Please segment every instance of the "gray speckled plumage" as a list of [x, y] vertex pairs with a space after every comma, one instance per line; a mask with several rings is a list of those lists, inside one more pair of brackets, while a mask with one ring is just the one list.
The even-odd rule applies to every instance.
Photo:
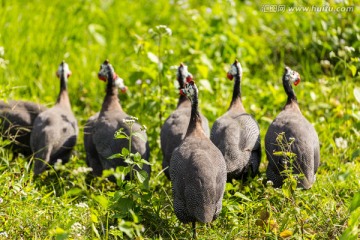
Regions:
[[266, 172], [267, 178], [272, 181], [275, 187], [280, 187], [283, 183], [285, 176], [280, 175], [284, 168], [285, 159], [281, 156], [274, 155], [273, 152], [278, 152], [282, 150], [276, 140], [278, 134], [283, 133], [285, 134], [286, 142], [291, 142], [290, 137], [295, 139], [290, 148], [291, 152], [296, 153], [296, 158], [293, 164], [293, 174], [304, 173], [304, 178], [299, 180], [298, 186], [307, 189], [311, 188], [316, 178], [316, 173], [320, 163], [320, 149], [318, 136], [315, 129], [312, 125], [302, 114], [299, 108], [295, 94], [291, 86], [291, 82], [296, 81], [300, 81], [300, 76], [297, 80], [293, 80], [287, 75], [294, 75], [296, 79], [299, 74], [287, 67], [286, 66], [283, 81], [284, 89], [288, 96], [288, 100], [284, 108], [271, 124], [269, 127], [265, 137], [265, 146], [267, 158], [269, 162]]
[[242, 104], [240, 86], [242, 74], [241, 65], [236, 60], [228, 74], [230, 79], [235, 78], [232, 100], [228, 111], [222, 116], [217, 119], [213, 125], [211, 132], [211, 140], [219, 149], [222, 153], [225, 159], [227, 168], [227, 178], [229, 182], [232, 179], [245, 179], [249, 175], [253, 176], [258, 173], [261, 157], [261, 153], [260, 132], [259, 127], [255, 119], [250, 115], [246, 113]]
[[76, 143], [78, 132], [77, 120], [72, 112], [70, 102], [67, 91], [67, 79], [71, 73], [67, 64], [63, 61], [60, 65], [57, 74], [60, 79], [60, 92], [56, 104], [51, 108], [39, 114], [34, 122], [33, 129], [30, 140], [31, 149], [34, 153], [35, 160], [34, 169], [34, 174], [40, 174], [48, 168], [48, 165], [53, 165], [59, 158], [64, 163], [68, 162], [73, 148]]
[[[173, 152], [176, 147], [178, 147], [184, 138], [189, 124], [191, 112], [191, 103], [186, 96], [180, 96], [178, 102], [177, 108], [166, 120], [163, 125], [161, 129], [160, 135], [161, 143], [161, 147], [163, 154], [163, 158], [162, 165], [164, 172], [168, 179], [170, 179], [169, 168], [170, 161]], [[189, 74], [185, 65], [181, 64], [178, 70], [177, 77], [179, 84], [179, 89], [183, 88], [186, 78], [191, 77], [190, 72]], [[208, 122], [207, 118], [200, 114], [202, 125], [205, 135], [209, 137], [210, 131]]]
[[206, 135], [201, 126], [201, 119], [197, 110], [197, 90], [196, 85], [192, 82], [187, 90], [187, 94], [192, 101], [192, 109], [190, 121], [186, 135], [181, 144], [174, 150], [170, 163], [170, 174], [172, 182], [172, 187], [174, 202], [174, 210], [177, 217], [182, 223], [194, 222], [199, 221], [205, 223], [211, 222], [218, 217], [222, 207], [222, 201], [226, 180], [226, 166], [224, 158], [219, 150], [210, 140]]
[[84, 144], [86, 155], [86, 162], [88, 166], [92, 168], [93, 175], [97, 176], [101, 176], [102, 172], [102, 167], [95, 145], [93, 141], [93, 137], [94, 127], [96, 123], [99, 116], [100, 112], [97, 112], [97, 113], [90, 117], [86, 123], [84, 129]]
[[[129, 135], [130, 131], [130, 127], [122, 120], [130, 118], [122, 109], [117, 95], [118, 93], [118, 87], [126, 89], [124, 85], [120, 86], [116, 86], [115, 79], [117, 77], [111, 65], [106, 61], [102, 65], [99, 74], [103, 77], [100, 79], [106, 79], [108, 81], [106, 94], [101, 111], [90, 118], [86, 125], [86, 134], [84, 138], [85, 149], [87, 154], [86, 159], [88, 165], [93, 168], [93, 174], [99, 177], [104, 169], [116, 168], [118, 166], [125, 166], [126, 164], [122, 158], [108, 159], [110, 156], [121, 152], [122, 148], [128, 148], [128, 139], [114, 139], [115, 132], [122, 128], [125, 133]], [[134, 153], [139, 152], [143, 159], [149, 160], [150, 154], [149, 146], [146, 133], [141, 130], [141, 133], [146, 142], [135, 136], [132, 139], [132, 147], [131, 152]], [[139, 123], [135, 122], [132, 128], [133, 132], [140, 132], [141, 126]], [[149, 175], [151, 171], [150, 166], [144, 164], [143, 168]], [[114, 180], [111, 176], [110, 180]]]
[[17, 101], [11, 100], [8, 102], [0, 101], [0, 116], [1, 122], [0, 131], [3, 136], [14, 142], [11, 146], [12, 150], [16, 153], [21, 153], [27, 156], [32, 154], [30, 146], [30, 136], [34, 121], [38, 114], [42, 112], [47, 109], [47, 108], [39, 104], [31, 102], [25, 101]]

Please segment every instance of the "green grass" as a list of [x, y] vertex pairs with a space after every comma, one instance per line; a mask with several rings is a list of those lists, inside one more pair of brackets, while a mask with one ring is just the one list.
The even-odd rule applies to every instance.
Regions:
[[[353, 12], [285, 12], [268, 13], [262, 12], [262, 1], [166, 1], [114, 1], [68, 0], [40, 1], [12, 1], [2, 0], [0, 10], [0, 44], [5, 50], [0, 56], [0, 98], [5, 99], [19, 99], [35, 101], [50, 106], [54, 105], [60, 85], [54, 73], [63, 58], [73, 72], [68, 85], [72, 106], [80, 127], [80, 135], [71, 162], [57, 171], [52, 170], [35, 179], [31, 169], [31, 161], [21, 157], [13, 158], [12, 153], [0, 146], [0, 239], [45, 239], [49, 238], [64, 239], [121, 239], [127, 236], [149, 239], [187, 239], [191, 237], [190, 226], [182, 224], [177, 220], [172, 208], [171, 185], [161, 172], [162, 156], [159, 141], [159, 109], [162, 113], [162, 122], [175, 109], [178, 97], [174, 66], [182, 62], [186, 63], [200, 89], [200, 108], [212, 124], [226, 110], [231, 100], [232, 82], [226, 80], [225, 74], [233, 60], [238, 57], [244, 69], [242, 88], [244, 106], [259, 122], [262, 139], [271, 123], [287, 100], [280, 81], [284, 66], [288, 65], [301, 74], [302, 82], [295, 89], [303, 115], [316, 127], [321, 145], [321, 163], [314, 186], [308, 191], [292, 190], [290, 181], [280, 190], [262, 183], [267, 163], [264, 152], [259, 176], [245, 183], [237, 182], [227, 184], [221, 216], [210, 225], [198, 225], [199, 239], [280, 239], [288, 233], [290, 239], [338, 239], [355, 239], [359, 234], [360, 149], [360, 97], [354, 94], [360, 89], [359, 63], [360, 43], [360, 9], [356, 6]], [[140, 122], [147, 126], [151, 150], [152, 175], [148, 187], [141, 184], [115, 185], [104, 180], [87, 178], [86, 173], [79, 173], [78, 168], [86, 165], [82, 136], [85, 120], [100, 109], [105, 91], [105, 84], [97, 79], [97, 72], [104, 59], [109, 59], [118, 74], [124, 79], [129, 91], [120, 97], [123, 108], [128, 114], [138, 117]], [[166, 25], [172, 32], [171, 36], [161, 33], [161, 43], [158, 35], [150, 33], [160, 25]], [[306, 1], [299, 1], [295, 4], [283, 0], [285, 6], [312, 6]], [[356, 1], [345, 1], [331, 6], [354, 6]], [[348, 145], [343, 147], [335, 142], [344, 138]], [[160, 80], [163, 87], [163, 95], [160, 100]], [[314, 5], [322, 7], [323, 1], [315, 1]], [[139, 79], [143, 82], [139, 85], [135, 82]]]

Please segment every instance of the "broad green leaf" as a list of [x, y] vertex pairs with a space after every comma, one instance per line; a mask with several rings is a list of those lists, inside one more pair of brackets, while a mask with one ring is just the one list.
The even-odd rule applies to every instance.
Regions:
[[138, 217], [133, 210], [128, 211], [131, 213], [133, 220], [134, 223], [138, 223], [139, 222], [139, 218]]
[[121, 153], [118, 153], [114, 154], [111, 156], [107, 158], [109, 159], [122, 158], [124, 157]]
[[123, 219], [119, 224], [119, 229], [126, 234], [129, 238], [133, 238], [133, 229], [130, 223], [129, 222], [125, 222]]
[[356, 210], [352, 212], [350, 216], [347, 224], [348, 226], [339, 239], [342, 240], [357, 240], [360, 232], [358, 226], [360, 223], [360, 208], [357, 208]]
[[151, 163], [144, 159], [141, 159], [141, 163], [149, 165], [151, 165]]
[[281, 232], [280, 235], [281, 238], [287, 238], [293, 235], [293, 232], [290, 230], [285, 230]]
[[211, 93], [213, 93], [213, 91], [210, 83], [209, 80], [205, 79], [202, 79], [199, 81], [202, 88], [207, 91]]
[[68, 196], [74, 196], [79, 195], [82, 191], [82, 189], [78, 188], [71, 188], [71, 189], [67, 191], [65, 195]]
[[289, 188], [290, 187], [286, 185], [288, 184], [283, 184], [282, 189], [282, 191], [285, 197], [290, 198], [292, 193], [291, 194], [291, 189]]
[[360, 207], [360, 191], [356, 193], [353, 198], [350, 205], [350, 212], [351, 212]]
[[136, 152], [133, 156], [134, 161], [138, 162], [141, 161], [141, 156], [139, 152]]
[[124, 156], [130, 155], [129, 154], [129, 150], [126, 148], [122, 148], [122, 150], [121, 154]]
[[352, 158], [351, 156], [352, 160], [353, 160], [357, 159], [360, 155], [360, 149], [355, 150], [352, 154]]
[[126, 197], [122, 197], [124, 198], [121, 198], [113, 204], [112, 209], [122, 212], [120, 214], [124, 216], [129, 213], [127, 212], [134, 207], [135, 203], [132, 198]]
[[98, 196], [92, 195], [92, 198], [97, 202], [105, 209], [107, 209], [109, 205], [109, 200], [105, 197], [101, 195], [96, 195]]
[[65, 230], [59, 227], [55, 227], [57, 228], [50, 230], [50, 233], [54, 236], [56, 240], [63, 240], [68, 239], [68, 235], [69, 235]]
[[136, 175], [140, 183], [143, 183], [147, 177], [148, 176], [146, 171], [142, 170], [138, 171], [136, 171]]
[[147, 55], [150, 61], [157, 64], [159, 63], [159, 59], [154, 53], [150, 52], [148, 52]]
[[243, 194], [239, 192], [237, 192], [233, 195], [239, 198], [243, 199], [247, 201], [251, 201], [251, 199], [250, 199]]
[[105, 44], [106, 46], [106, 40], [104, 36], [102, 35], [102, 31], [103, 33], [105, 29], [102, 25], [96, 24], [89, 24], [88, 29], [90, 33], [99, 44], [104, 46]]
[[354, 77], [357, 71], [357, 70], [356, 66], [352, 65], [350, 65], [349, 68], [351, 70], [352, 74], [353, 78]]
[[98, 219], [97, 215], [96, 215], [92, 213], [91, 212], [90, 217], [92, 222], [94, 223], [98, 223]]
[[356, 100], [358, 101], [359, 104], [360, 102], [360, 88], [356, 87], [355, 87], [353, 92]]
[[130, 157], [126, 157], [128, 158], [125, 158], [124, 162], [130, 165], [134, 164], [134, 162]]
[[123, 139], [128, 138], [128, 136], [123, 134], [117, 134], [115, 137], [115, 139]]

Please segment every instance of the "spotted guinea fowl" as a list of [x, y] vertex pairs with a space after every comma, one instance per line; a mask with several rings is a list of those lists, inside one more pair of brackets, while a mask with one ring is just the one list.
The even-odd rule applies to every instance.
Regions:
[[1, 124], [0, 129], [1, 135], [12, 141], [11, 147], [14, 153], [20, 153], [27, 157], [32, 154], [30, 146], [30, 136], [32, 128], [34, 121], [38, 114], [47, 109], [47, 108], [39, 104], [27, 101], [19, 101], [11, 100], [8, 102], [0, 101], [0, 118]]
[[[293, 173], [297, 174], [301, 173], [305, 176], [299, 179], [298, 186], [308, 190], [314, 182], [316, 177], [315, 175], [320, 162], [319, 141], [317, 133], [312, 125], [302, 114], [298, 105], [297, 99], [291, 84], [298, 85], [300, 81], [300, 76], [297, 72], [292, 70], [288, 67], [285, 67], [285, 71], [282, 80], [284, 89], [288, 97], [286, 104], [282, 110], [269, 127], [265, 137], [265, 146], [267, 158], [269, 162], [266, 173], [268, 180], [272, 181], [275, 187], [280, 187], [286, 177], [282, 172], [285, 168], [285, 164], [289, 167], [291, 166], [288, 158], [275, 153], [283, 152], [289, 147], [285, 145], [290, 145], [289, 150], [296, 155], [292, 165]], [[281, 134], [280, 138], [277, 137]], [[282, 138], [283, 141], [279, 142]]]
[[182, 94], [184, 94], [191, 100], [191, 115], [185, 137], [180, 145], [174, 151], [170, 163], [170, 173], [172, 184], [172, 189], [174, 202], [173, 202], [175, 213], [178, 219], [184, 223], [192, 222], [194, 238], [196, 237], [196, 231], [195, 227], [196, 221], [204, 223], [209, 223], [217, 218], [222, 208], [222, 201], [226, 180], [226, 163], [219, 149], [213, 144], [205, 133], [202, 127], [202, 121], [198, 111], [198, 90], [195, 82], [191, 80], [186, 85], [184, 89], [180, 90]]
[[[92, 168], [92, 172], [94, 176], [100, 176], [102, 175], [102, 171], [103, 169], [97, 152], [93, 141], [93, 137], [94, 127], [99, 116], [100, 112], [95, 113], [92, 117], [90, 117], [86, 123], [84, 129], [84, 144], [86, 155], [86, 162], [88, 166]], [[127, 88], [124, 84], [122, 79], [120, 78], [119, 77], [115, 83], [116, 87], [119, 88], [124, 94], [127, 90]]]
[[229, 182], [232, 179], [245, 179], [249, 175], [253, 176], [258, 173], [261, 156], [260, 132], [259, 127], [255, 119], [245, 111], [241, 97], [241, 89], [242, 69], [240, 64], [236, 59], [227, 75], [230, 80], [235, 79], [232, 98], [228, 111], [222, 116], [217, 119], [213, 125], [211, 132], [211, 140], [219, 149], [222, 153], [225, 159], [227, 168], [227, 178]]
[[76, 143], [78, 132], [77, 120], [72, 112], [67, 89], [67, 81], [71, 74], [68, 64], [63, 61], [59, 66], [56, 74], [60, 81], [60, 91], [55, 105], [51, 108], [39, 114], [34, 122], [33, 129], [30, 140], [31, 149], [34, 153], [35, 160], [34, 169], [34, 174], [39, 174], [46, 170], [48, 166], [54, 164], [59, 158], [64, 163], [68, 162], [72, 150]]
[[[120, 104], [118, 96], [118, 87], [122, 90], [126, 89], [121, 78], [118, 77], [109, 61], [107, 59], [101, 66], [98, 75], [99, 79], [107, 82], [106, 93], [101, 110], [97, 117], [96, 115], [89, 119], [87, 124], [88, 128], [88, 136], [84, 139], [86, 152], [87, 156], [86, 157], [88, 165], [93, 169], [93, 174], [99, 177], [104, 169], [114, 169], [118, 166], [125, 166], [126, 164], [122, 158], [109, 159], [109, 157], [122, 151], [122, 148], [128, 148], [129, 144], [128, 139], [114, 139], [115, 132], [122, 128], [127, 135], [130, 135], [130, 126], [123, 120], [130, 119], [130, 116], [124, 112]], [[142, 134], [143, 140], [136, 136], [133, 136], [131, 142], [131, 152], [134, 153], [139, 152], [143, 159], [148, 160], [150, 155], [149, 146], [146, 134], [139, 123], [135, 122], [132, 126], [132, 131]], [[144, 164], [143, 168], [149, 175], [151, 170], [150, 166]], [[109, 179], [114, 181], [113, 176]]]
[[[161, 137], [161, 147], [163, 154], [163, 158], [162, 165], [164, 172], [168, 179], [170, 179], [169, 170], [169, 165], [172, 154], [175, 148], [180, 145], [181, 141], [184, 139], [189, 123], [191, 112], [191, 103], [186, 96], [180, 95], [177, 106], [176, 110], [167, 118], [162, 127], [160, 135]], [[187, 66], [181, 63], [177, 71], [177, 78], [179, 85], [179, 89], [183, 89], [186, 79], [191, 80], [193, 76], [187, 71]], [[200, 112], [200, 116], [202, 121], [202, 127], [204, 131], [206, 136], [209, 136], [209, 131], [208, 120]]]

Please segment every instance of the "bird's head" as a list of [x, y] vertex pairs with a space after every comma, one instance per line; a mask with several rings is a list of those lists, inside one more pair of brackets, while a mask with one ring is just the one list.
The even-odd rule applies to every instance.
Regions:
[[190, 101], [192, 101], [196, 98], [197, 98], [198, 93], [198, 89], [194, 81], [194, 80], [190, 79], [192, 80], [187, 81], [185, 84], [184, 88], [180, 89], [180, 94], [184, 96], [187, 96]]
[[56, 74], [57, 77], [60, 78], [63, 76], [65, 79], [70, 77], [72, 73], [69, 68], [68, 64], [63, 60], [59, 66], [57, 71]]
[[285, 68], [283, 79], [291, 84], [294, 84], [296, 87], [300, 82], [301, 80], [300, 75], [299, 73], [293, 70], [287, 66]]
[[124, 84], [124, 80], [118, 76], [115, 72], [113, 67], [109, 62], [108, 60], [105, 60], [103, 64], [101, 64], [100, 69], [98, 73], [98, 78], [103, 81], [108, 82], [106, 81], [111, 81], [113, 86], [117, 87], [118, 88], [124, 93], [127, 91], [127, 87]]
[[242, 69], [241, 65], [237, 59], [236, 59], [233, 64], [232, 64], [230, 69], [227, 73], [227, 77], [229, 80], [233, 80], [233, 78], [237, 76], [240, 77], [242, 76]]
[[178, 87], [183, 88], [186, 83], [191, 81], [193, 79], [192, 74], [188, 72], [188, 67], [184, 64], [182, 62], [178, 68], [177, 75], [177, 79], [180, 85], [180, 86]]

